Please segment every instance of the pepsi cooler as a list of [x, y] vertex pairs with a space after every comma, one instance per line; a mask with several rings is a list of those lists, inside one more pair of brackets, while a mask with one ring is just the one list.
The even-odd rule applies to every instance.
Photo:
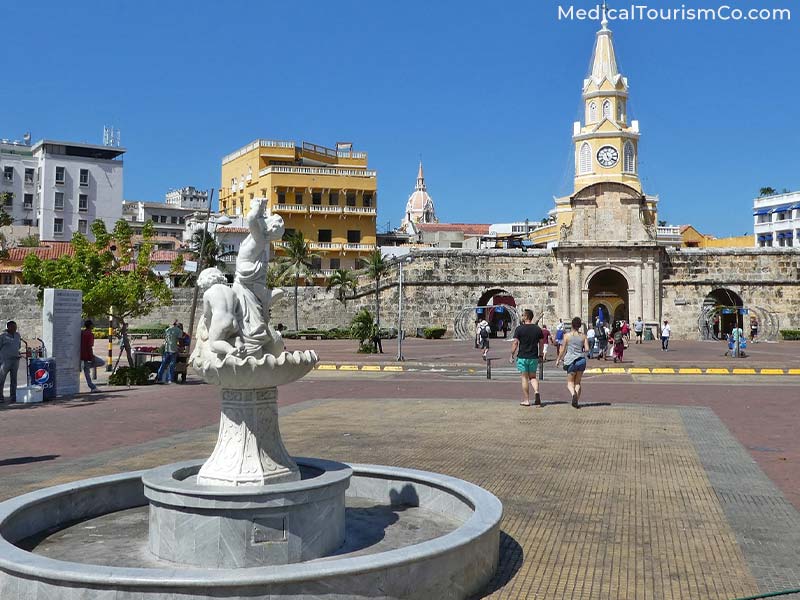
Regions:
[[54, 358], [49, 358], [45, 359], [32, 359], [29, 366], [30, 384], [42, 386], [43, 390], [43, 400], [50, 400], [56, 398], [56, 362]]

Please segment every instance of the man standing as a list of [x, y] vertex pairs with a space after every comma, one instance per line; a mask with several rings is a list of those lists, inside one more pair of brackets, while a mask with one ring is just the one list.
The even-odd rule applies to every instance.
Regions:
[[664, 351], [668, 351], [669, 340], [671, 333], [671, 328], [666, 319], [664, 325], [661, 331], [661, 335], [662, 349]]
[[171, 326], [165, 330], [165, 338], [164, 351], [161, 364], [157, 373], [156, 381], [160, 383], [172, 383], [173, 381], [178, 349], [178, 340], [182, 337], [183, 332], [178, 326], [177, 320]]
[[5, 399], [3, 393], [7, 374], [10, 374], [10, 385], [9, 402], [16, 402], [17, 380], [17, 375], [20, 359], [21, 338], [17, 330], [17, 325], [15, 321], [8, 321], [6, 330], [0, 333], [0, 403], [5, 403]]
[[91, 378], [91, 369], [105, 363], [96, 358], [93, 352], [94, 340], [93, 329], [93, 322], [87, 319], [84, 323], [84, 329], [81, 333], [80, 352], [80, 358], [86, 382], [91, 392], [98, 392], [97, 386], [93, 382]]
[[480, 343], [480, 347], [482, 350], [482, 356], [483, 360], [486, 360], [490, 346], [489, 343], [489, 338], [491, 329], [489, 324], [484, 317], [478, 324], [478, 336]]
[[642, 344], [642, 339], [644, 324], [641, 317], [637, 317], [637, 319], [633, 326], [634, 331], [636, 336], [636, 344]]
[[543, 344], [542, 361], [545, 362], [547, 361], [547, 357], [549, 346], [553, 341], [552, 336], [546, 325], [543, 324], [541, 328], [543, 337]]
[[539, 391], [539, 383], [537, 378], [538, 358], [542, 354], [544, 339], [543, 332], [537, 325], [533, 324], [533, 312], [529, 309], [525, 309], [522, 314], [522, 324], [517, 327], [514, 332], [510, 359], [512, 363], [516, 360], [517, 369], [521, 377], [523, 399], [520, 403], [521, 406], [531, 406], [530, 399], [530, 385], [532, 381], [534, 391], [534, 406], [542, 406]]

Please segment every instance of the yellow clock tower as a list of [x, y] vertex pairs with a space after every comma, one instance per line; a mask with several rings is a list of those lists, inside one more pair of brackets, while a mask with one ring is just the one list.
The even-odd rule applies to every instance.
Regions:
[[573, 135], [575, 158], [574, 194], [593, 184], [603, 182], [615, 182], [624, 184], [641, 193], [642, 189], [638, 174], [638, 155], [639, 127], [638, 120], [629, 121], [627, 111], [628, 89], [627, 79], [619, 72], [612, 39], [612, 33], [609, 29], [604, 5], [601, 28], [597, 33], [589, 74], [584, 81], [582, 94], [584, 105], [584, 125], [580, 121], [574, 122]]

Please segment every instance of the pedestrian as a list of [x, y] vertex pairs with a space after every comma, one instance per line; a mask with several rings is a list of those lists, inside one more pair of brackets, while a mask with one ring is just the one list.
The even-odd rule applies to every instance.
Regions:
[[376, 353], [383, 353], [382, 347], [382, 343], [380, 333], [380, 331], [376, 328], [375, 332], [372, 338], [372, 340]]
[[475, 321], [475, 334], [474, 339], [475, 337], [474, 344], [476, 349], [480, 349], [480, 336], [481, 326], [480, 328], [481, 318], [477, 317]]
[[607, 360], [607, 351], [609, 332], [604, 323], [605, 322], [599, 321], [595, 331], [595, 337], [598, 349], [597, 359]]
[[567, 388], [571, 396], [572, 406], [576, 409], [580, 408], [579, 401], [582, 391], [581, 380], [587, 364], [586, 354], [589, 350], [587, 337], [579, 331], [582, 324], [580, 317], [575, 317], [572, 321], [572, 331], [566, 335], [556, 365], [562, 362], [567, 373]]
[[544, 331], [537, 325], [532, 323], [534, 314], [530, 309], [524, 309], [522, 315], [522, 323], [514, 330], [510, 362], [516, 361], [516, 365], [521, 378], [522, 396], [521, 406], [531, 406], [530, 399], [530, 389], [531, 383], [534, 391], [534, 406], [541, 406], [541, 400], [539, 390], [539, 382], [537, 378], [538, 358], [543, 355], [544, 339]]
[[712, 328], [714, 339], [720, 339], [720, 316], [715, 314], [713, 321]]
[[478, 324], [478, 336], [480, 343], [480, 348], [482, 351], [482, 359], [486, 361], [490, 345], [489, 344], [489, 338], [491, 330], [489, 323], [485, 319], [481, 319], [481, 320]]
[[596, 350], [596, 331], [593, 325], [589, 322], [589, 326], [586, 335], [589, 348], [587, 357], [590, 359], [594, 356], [593, 355]]
[[15, 321], [11, 320], [7, 322], [6, 329], [0, 335], [0, 403], [5, 403], [4, 389], [7, 374], [10, 378], [9, 402], [13, 403], [16, 402], [17, 385], [17, 376], [20, 359], [21, 338], [17, 330], [17, 325]]
[[665, 320], [661, 332], [662, 351], [668, 351], [669, 341], [671, 333], [671, 328], [667, 320]]
[[560, 352], [561, 345], [563, 344], [564, 332], [564, 325], [562, 320], [560, 318], [557, 326], [555, 335], [554, 340], [556, 348], [556, 355], [558, 356]]
[[731, 356], [736, 357], [744, 356], [742, 348], [745, 342], [743, 329], [736, 324], [728, 338], [729, 342], [728, 345], [729, 350], [726, 354], [726, 356], [730, 353]]
[[95, 356], [93, 350], [94, 346], [93, 323], [90, 319], [84, 322], [84, 329], [81, 333], [80, 348], [80, 359], [82, 366], [84, 375], [87, 385], [90, 389], [90, 392], [100, 392], [97, 386], [92, 380], [91, 373], [92, 369], [106, 364], [103, 360]]
[[161, 363], [156, 376], [156, 383], [165, 383], [172, 384], [174, 377], [174, 372], [178, 349], [178, 340], [182, 337], [183, 333], [176, 320], [171, 326], [165, 330], [165, 337], [164, 350]]
[[182, 323], [178, 323], [177, 326], [181, 330], [182, 334], [178, 341], [178, 348], [179, 352], [187, 352], [190, 350], [191, 342], [191, 337], [189, 333], [185, 331]]
[[547, 356], [550, 344], [554, 341], [551, 334], [549, 330], [544, 323], [541, 328], [543, 338], [543, 342], [542, 361], [545, 362], [547, 361]]
[[758, 322], [756, 317], [751, 317], [750, 322], [750, 343], [755, 343], [758, 341], [756, 340], [758, 333]]
[[621, 364], [623, 360], [625, 345], [625, 340], [623, 332], [623, 329], [620, 325], [619, 327], [615, 327], [611, 335], [611, 339], [613, 340], [613, 346], [612, 353], [615, 364], [618, 360]]
[[641, 344], [643, 335], [644, 324], [640, 315], [636, 321], [633, 325], [633, 328], [636, 338], [635, 344]]
[[626, 347], [630, 340], [630, 327], [626, 320], [622, 320], [620, 328], [625, 341]]

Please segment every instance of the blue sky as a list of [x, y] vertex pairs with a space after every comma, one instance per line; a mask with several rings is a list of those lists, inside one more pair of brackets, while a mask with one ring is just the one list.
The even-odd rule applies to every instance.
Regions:
[[[424, 160], [427, 184], [441, 222], [499, 222], [541, 218], [553, 205], [552, 196], [572, 192], [572, 122], [581, 116], [580, 86], [589, 64], [597, 22], [557, 20], [557, 2], [383, 1], [119, 2], [13, 2], [4, 7], [5, 82], [0, 88], [0, 137], [17, 139], [30, 130], [35, 140], [43, 137], [100, 143], [104, 123], [119, 128], [126, 148], [125, 199], [162, 200], [167, 189], [182, 186], [219, 187], [221, 156], [259, 137], [330, 144], [344, 140], [367, 152], [379, 178], [379, 228], [398, 224], [414, 184], [419, 156]], [[660, 194], [659, 217], [675, 224], [692, 223], [702, 231], [722, 235], [752, 232], [751, 204], [760, 187], [800, 189], [798, 130], [800, 11], [791, 0], [651, 0], [652, 7], [792, 7], [791, 22], [612, 22], [618, 59], [630, 85], [629, 112], [641, 125], [640, 168], [646, 193]], [[575, 7], [592, 8], [594, 2], [576, 0]]]

